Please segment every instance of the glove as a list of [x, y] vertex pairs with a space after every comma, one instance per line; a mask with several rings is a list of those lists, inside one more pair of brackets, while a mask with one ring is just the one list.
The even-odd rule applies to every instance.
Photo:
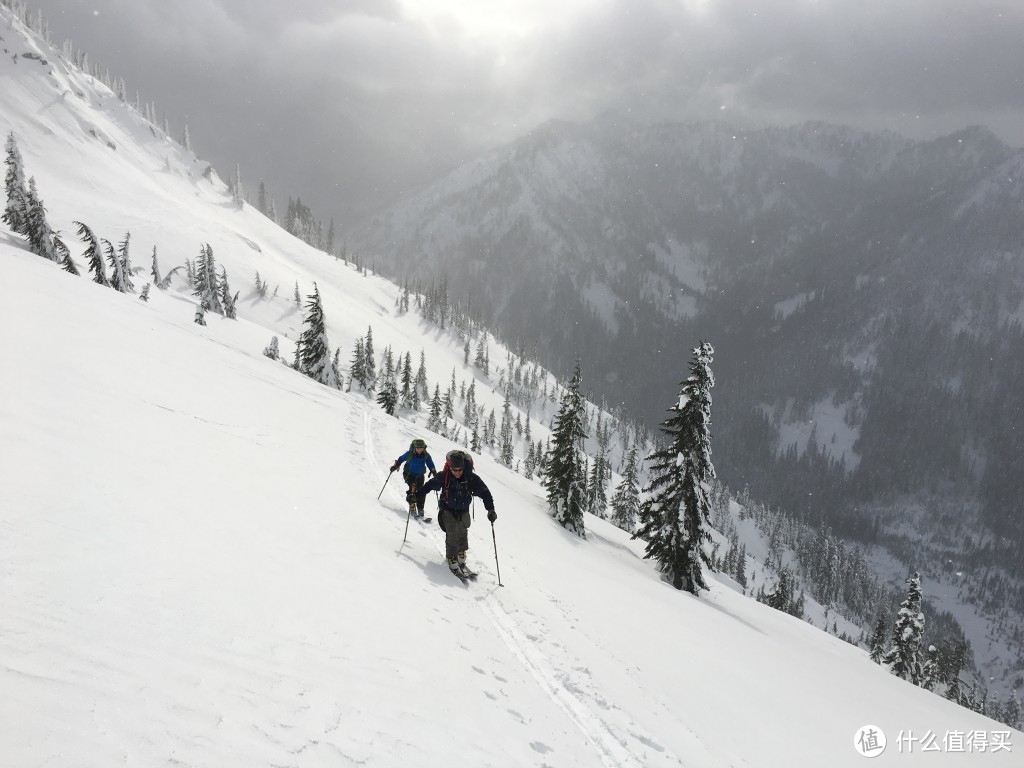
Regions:
[[430, 469], [429, 472], [430, 477], [434, 477], [437, 474], [435, 470], [434, 469]]
[[393, 472], [397, 470], [399, 466], [398, 462], [394, 462], [390, 467], [390, 471]]
[[487, 519], [492, 523], [496, 521], [497, 515], [494, 509], [487, 510]]

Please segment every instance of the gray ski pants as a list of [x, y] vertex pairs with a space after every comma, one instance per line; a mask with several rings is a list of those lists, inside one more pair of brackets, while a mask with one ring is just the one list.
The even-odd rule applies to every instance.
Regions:
[[446, 533], [446, 557], [450, 560], [457, 559], [461, 552], [465, 557], [465, 552], [468, 548], [468, 529], [472, 523], [471, 512], [467, 510], [461, 513], [456, 513], [446, 507], [440, 506], [438, 514], [440, 523]]

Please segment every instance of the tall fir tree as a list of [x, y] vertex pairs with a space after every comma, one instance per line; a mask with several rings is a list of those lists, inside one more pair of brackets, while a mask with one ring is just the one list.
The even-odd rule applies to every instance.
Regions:
[[638, 460], [636, 448], [632, 447], [628, 452], [621, 482], [611, 500], [612, 514], [611, 522], [623, 530], [633, 533], [639, 516], [640, 502], [638, 474]]
[[361, 389], [366, 389], [367, 384], [366, 377], [366, 364], [364, 342], [361, 336], [356, 339], [352, 358], [350, 362], [350, 379], [359, 385]]
[[338, 388], [339, 384], [336, 376], [327, 336], [324, 313], [317, 285], [314, 281], [314, 292], [307, 297], [307, 312], [304, 322], [304, 328], [298, 341], [297, 359], [300, 372], [329, 387]]
[[197, 296], [206, 309], [217, 314], [223, 314], [223, 307], [220, 300], [220, 294], [215, 262], [212, 248], [208, 243], [201, 245], [200, 255], [196, 262], [193, 295]]
[[883, 657], [882, 662], [893, 674], [920, 686], [925, 679], [924, 660], [921, 646], [925, 622], [922, 606], [921, 578], [918, 572], [914, 572], [907, 582], [908, 586], [907, 595], [899, 610], [893, 630], [890, 647]]
[[402, 406], [406, 408], [411, 408], [413, 404], [414, 382], [412, 369], [411, 354], [408, 351], [402, 359], [401, 375], [400, 379], [401, 383], [400, 398]]
[[645, 557], [656, 560], [662, 572], [675, 588], [696, 594], [707, 587], [703, 575], [703, 566], [713, 567], [705, 546], [710, 545], [710, 505], [708, 487], [715, 474], [711, 459], [710, 438], [711, 389], [715, 381], [710, 367], [715, 349], [708, 343], [703, 341], [693, 351], [689, 376], [682, 386], [677, 402], [670, 410], [671, 415], [660, 427], [669, 439], [667, 447], [652, 453], [647, 460], [651, 466], [651, 481], [646, 490], [647, 496], [640, 508], [640, 527], [633, 537], [647, 540]]
[[591, 514], [601, 518], [605, 518], [608, 504], [605, 483], [606, 466], [603, 452], [598, 454], [594, 459], [592, 464], [589, 478], [587, 484], [587, 497], [586, 501], [587, 509]]
[[500, 429], [499, 452], [501, 463], [510, 469], [513, 465], [514, 456], [513, 433], [513, 424], [511, 414], [511, 386], [506, 391], [503, 407]]
[[366, 388], [371, 392], [375, 389], [377, 377], [375, 355], [373, 344], [372, 331], [372, 325], [367, 330], [364, 347], [365, 361]]
[[420, 398], [425, 400], [430, 396], [425, 363], [425, 352], [421, 350], [419, 365], [415, 379], [415, 386]]
[[18, 234], [23, 234], [25, 225], [27, 189], [24, 174], [24, 163], [16, 142], [13, 132], [9, 132], [5, 146], [6, 153], [4, 162], [6, 167], [5, 176], [6, 203], [2, 219], [12, 231]]
[[545, 484], [549, 509], [557, 521], [564, 527], [585, 538], [584, 508], [585, 496], [585, 476], [581, 476], [580, 454], [583, 441], [586, 437], [581, 389], [582, 383], [581, 363], [577, 360], [573, 376], [563, 398], [553, 427], [551, 448], [545, 460], [546, 472]]

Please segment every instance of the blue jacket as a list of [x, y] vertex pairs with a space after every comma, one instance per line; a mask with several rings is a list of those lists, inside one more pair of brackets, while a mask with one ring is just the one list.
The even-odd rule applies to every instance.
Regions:
[[403, 454], [395, 461], [395, 465], [400, 466], [403, 462], [408, 462], [404, 471], [404, 473], [415, 476], [421, 475], [425, 473], [425, 468], [429, 468], [432, 472], [436, 472], [434, 464], [429, 452], [426, 451], [422, 454], [417, 455], [414, 450], [410, 449]]

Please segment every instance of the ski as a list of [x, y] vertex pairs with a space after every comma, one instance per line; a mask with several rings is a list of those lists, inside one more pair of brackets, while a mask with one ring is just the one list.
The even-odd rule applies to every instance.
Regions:
[[478, 576], [477, 572], [472, 571], [465, 566], [461, 566], [461, 571], [464, 578], [475, 581]]
[[463, 585], [468, 586], [470, 580], [468, 577], [457, 571], [451, 570], [450, 572], [458, 578], [463, 584]]

